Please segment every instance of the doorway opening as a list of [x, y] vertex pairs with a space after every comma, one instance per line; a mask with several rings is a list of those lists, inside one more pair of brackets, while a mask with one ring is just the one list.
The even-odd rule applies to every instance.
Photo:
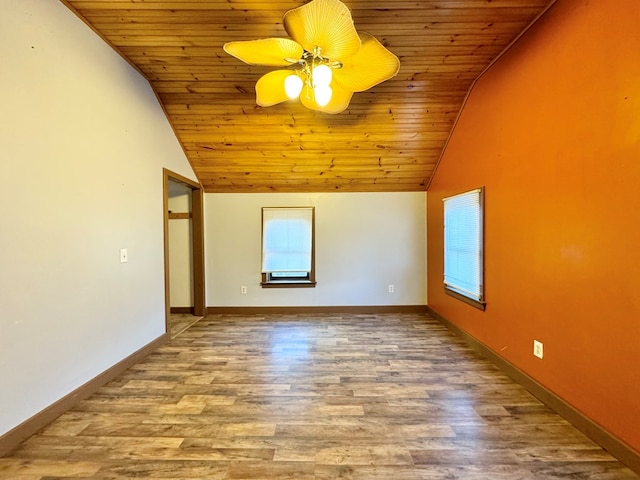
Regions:
[[174, 337], [205, 316], [204, 256], [203, 197], [201, 186], [196, 182], [163, 168], [164, 243], [165, 271], [165, 304], [166, 332]]

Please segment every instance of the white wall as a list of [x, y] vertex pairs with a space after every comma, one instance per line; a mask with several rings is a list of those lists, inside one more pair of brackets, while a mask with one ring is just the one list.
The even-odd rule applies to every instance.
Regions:
[[[0, 173], [0, 205], [2, 209], [0, 240], [0, 429], [1, 435], [163, 334], [164, 329], [162, 166], [191, 178], [195, 177], [147, 82], [59, 2], [38, 0], [3, 0], [0, 18]], [[129, 263], [119, 263], [119, 248], [128, 248]]]
[[[207, 306], [337, 306], [426, 305], [426, 192], [411, 193], [243, 194], [205, 194], [205, 233]], [[304, 206], [315, 206], [316, 276], [317, 288], [260, 288], [261, 249], [261, 206]], [[394, 284], [394, 294], [388, 292], [388, 284]], [[247, 295], [241, 295], [241, 286], [247, 286]]]

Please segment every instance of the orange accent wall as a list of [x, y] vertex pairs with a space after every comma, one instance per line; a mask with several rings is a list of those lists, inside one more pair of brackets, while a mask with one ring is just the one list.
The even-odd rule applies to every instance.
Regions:
[[[430, 306], [640, 453], [640, 0], [560, 0], [502, 57], [476, 83], [461, 114], [428, 191], [428, 293]], [[444, 294], [442, 283], [443, 259], [443, 226], [442, 197], [485, 186], [485, 288], [487, 307], [485, 313]], [[544, 360], [532, 355], [534, 338], [544, 343]]]

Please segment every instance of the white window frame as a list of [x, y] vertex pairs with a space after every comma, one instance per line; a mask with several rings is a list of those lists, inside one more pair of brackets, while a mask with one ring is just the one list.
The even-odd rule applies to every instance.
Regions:
[[[261, 265], [262, 279], [260, 284], [264, 287], [312, 287], [316, 286], [315, 275], [315, 207], [263, 207], [262, 212]], [[287, 258], [287, 251], [274, 250], [274, 246], [269, 240], [274, 231], [270, 229], [277, 223], [295, 222], [299, 227], [301, 223], [307, 226], [308, 230], [295, 230], [291, 232], [296, 234], [286, 240], [285, 247], [299, 250], [292, 253], [291, 258]], [[279, 245], [282, 247], [282, 240]]]
[[479, 188], [452, 196], [443, 199], [444, 217], [444, 287], [446, 293], [484, 311], [486, 306], [484, 294], [484, 228], [483, 224], [484, 210], [484, 188]]

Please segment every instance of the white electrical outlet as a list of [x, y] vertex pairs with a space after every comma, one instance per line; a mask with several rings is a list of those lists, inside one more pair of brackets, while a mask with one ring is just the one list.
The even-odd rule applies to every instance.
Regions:
[[241, 286], [241, 294], [247, 294], [247, 287], [245, 286]]
[[128, 261], [128, 253], [126, 248], [121, 248], [120, 251], [120, 263], [127, 263]]
[[394, 286], [393, 284], [389, 284], [388, 287], [388, 292], [390, 293], [394, 293]]
[[534, 340], [533, 355], [541, 359], [543, 358], [543, 343], [536, 340]]

